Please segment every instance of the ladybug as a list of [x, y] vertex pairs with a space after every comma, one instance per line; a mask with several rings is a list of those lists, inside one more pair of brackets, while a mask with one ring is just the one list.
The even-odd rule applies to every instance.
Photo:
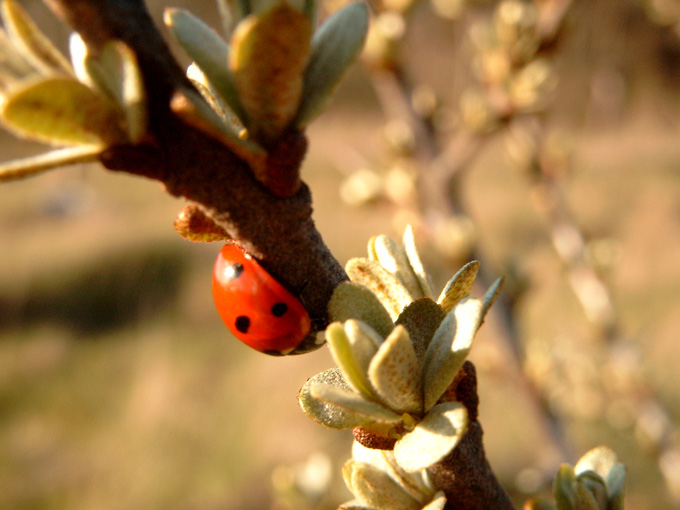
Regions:
[[233, 244], [226, 244], [220, 251], [214, 267], [212, 289], [214, 301], [220, 316], [232, 334], [244, 343], [261, 352], [273, 355], [285, 355], [294, 350], [309, 334], [311, 327], [311, 321], [309, 315], [299, 300], [288, 291], [257, 262], [252, 256]]

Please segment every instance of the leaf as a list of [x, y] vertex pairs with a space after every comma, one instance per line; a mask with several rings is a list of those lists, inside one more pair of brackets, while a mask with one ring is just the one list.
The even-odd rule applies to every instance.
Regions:
[[73, 74], [69, 62], [56, 48], [31, 19], [23, 8], [14, 0], [4, 0], [2, 4], [2, 16], [6, 30], [17, 48], [31, 64], [44, 73], [52, 73], [56, 71], [69, 75]]
[[442, 308], [433, 301], [427, 298], [422, 298], [408, 305], [402, 312], [397, 319], [396, 324], [401, 324], [405, 326], [409, 333], [414, 350], [418, 359], [422, 362], [429, 344], [434, 334], [440, 325], [446, 314]]
[[576, 483], [576, 477], [573, 468], [567, 464], [563, 464], [559, 469], [554, 484], [553, 489], [557, 510], [578, 510], [576, 503], [577, 496], [575, 487]]
[[444, 492], [440, 491], [435, 494], [435, 495], [430, 503], [429, 503], [423, 507], [422, 506], [422, 510], [443, 510], [447, 502], [446, 496]]
[[360, 52], [364, 44], [368, 28], [368, 9], [363, 3], [357, 2], [340, 9], [328, 18], [315, 34], [312, 40], [312, 51], [304, 75], [304, 89], [300, 106], [295, 119], [295, 125], [300, 128], [304, 128], [318, 115], [329, 100], [343, 75], [347, 69]]
[[499, 278], [491, 285], [485, 294], [482, 300], [484, 304], [480, 321], [480, 327], [487, 313], [499, 295], [503, 287], [505, 279], [503, 278]]
[[593, 471], [587, 471], [579, 474], [577, 477], [577, 483], [588, 491], [592, 496], [595, 501], [598, 508], [603, 510], [607, 510], [607, 489], [604, 481], [598, 474]]
[[387, 337], [395, 326], [388, 312], [375, 295], [366, 287], [360, 284], [351, 282], [343, 282], [335, 288], [328, 305], [328, 309], [331, 320], [343, 322], [349, 319], [361, 320], [369, 325], [383, 338]]
[[249, 16], [240, 22], [232, 36], [229, 64], [237, 91], [247, 117], [244, 121], [251, 137], [267, 145], [275, 141], [289, 126], [299, 107], [303, 89], [303, 71], [309, 55], [310, 47], [311, 27], [307, 17], [284, 2], [263, 13]]
[[624, 506], [624, 502], [626, 478], [626, 467], [622, 464], [616, 464], [610, 471], [606, 481], [609, 497], [608, 510], [623, 510]]
[[73, 79], [67, 78], [49, 78], [31, 82], [8, 94], [0, 111], [0, 117], [8, 129], [22, 137], [55, 145], [88, 145], [102, 148], [129, 141], [124, 129], [125, 123], [121, 110], [111, 101], [101, 95], [97, 94], [85, 85]]
[[585, 487], [577, 482], [576, 487], [576, 508], [579, 510], [607, 510], [601, 508], [598, 504], [593, 494]]
[[447, 313], [462, 299], [469, 296], [480, 266], [479, 261], [471, 261], [464, 266], [449, 280], [439, 297], [437, 301]]
[[163, 20], [186, 52], [195, 62], [207, 77], [210, 83], [219, 95], [229, 106], [242, 122], [245, 118], [245, 112], [239, 98], [231, 71], [228, 66], [230, 51], [229, 45], [223, 40], [207, 25], [188, 11], [176, 8], [170, 8], [165, 11]]
[[369, 258], [377, 261], [386, 269], [397, 277], [407, 290], [414, 300], [424, 296], [421, 287], [417, 278], [412, 269], [407, 256], [403, 247], [390, 238], [384, 235], [380, 235], [372, 238], [369, 242]]
[[210, 82], [205, 74], [194, 61], [187, 69], [186, 75], [199, 92], [203, 98], [220, 117], [221, 119], [236, 135], [242, 131], [244, 127], [241, 121], [231, 108], [221, 97]]
[[466, 432], [468, 420], [467, 411], [462, 404], [454, 402], [447, 402], [433, 407], [421, 422], [417, 424], [413, 431], [406, 434], [396, 442], [394, 449], [395, 459], [400, 466], [407, 471], [414, 472], [428, 467], [440, 461], [450, 453], [460, 441]]
[[372, 422], [388, 424], [395, 424], [402, 421], [402, 417], [379, 404], [365, 399], [360, 395], [350, 390], [344, 389], [334, 385], [320, 383], [316, 383], [310, 386], [309, 391], [310, 396], [315, 399], [340, 408], [355, 415], [357, 419], [362, 420], [362, 424], [366, 424]]
[[352, 466], [349, 470], [350, 484], [350, 489], [360, 503], [372, 508], [396, 510], [419, 510], [423, 506], [403, 490], [399, 484], [386, 473], [370, 465], [357, 462], [350, 460]]
[[73, 164], [97, 161], [101, 148], [94, 146], [77, 146], [48, 152], [43, 154], [22, 159], [7, 162], [0, 164], [0, 182], [13, 180], [30, 177], [49, 170]]
[[436, 403], [452, 382], [466, 359], [479, 323], [483, 304], [479, 299], [468, 298], [456, 306], [445, 318], [436, 332], [426, 352], [423, 363], [423, 378], [424, 410], [428, 410]]
[[381, 266], [378, 262], [364, 258], [353, 258], [348, 261], [345, 268], [348, 275], [353, 282], [361, 284], [370, 289], [377, 297], [390, 314], [392, 320], [395, 320], [406, 306], [414, 300], [412, 298], [406, 289], [393, 274]]
[[418, 281], [421, 288], [421, 292], [423, 296], [434, 300], [431, 282], [429, 276], [426, 272], [422, 263], [416, 247], [413, 229], [411, 225], [407, 225], [403, 237], [403, 241], [404, 249], [412, 269]]
[[320, 384], [332, 385], [341, 389], [351, 391], [350, 387], [344, 380], [338, 368], [333, 368], [318, 374], [309, 379], [303, 386], [298, 395], [298, 401], [304, 413], [317, 422], [331, 428], [341, 429], [352, 428], [364, 425], [368, 423], [366, 417], [325, 401], [320, 400], [310, 394], [310, 388], [315, 385]]
[[108, 41], [103, 47], [98, 58], [86, 57], [85, 62], [86, 69], [100, 90], [110, 96], [121, 108], [125, 115], [127, 130], [130, 140], [134, 143], [139, 143], [146, 132], [147, 126], [147, 119], [146, 98], [142, 74], [139, 68], [136, 56], [128, 46], [119, 41]]
[[574, 472], [578, 475], [587, 471], [592, 471], [598, 474], [602, 479], [606, 480], [611, 469], [619, 463], [615, 452], [610, 448], [606, 446], [599, 446], [590, 450], [581, 457], [574, 468]]
[[[372, 340], [368, 335], [363, 336], [358, 328], [354, 330], [352, 339], [348, 334], [343, 324], [336, 322], [329, 325], [326, 329], [326, 338], [333, 357], [342, 372], [345, 381], [355, 390], [366, 397], [373, 399], [377, 398], [368, 378], [367, 371], [368, 364], [365, 357], [370, 350], [377, 351], [377, 346], [373, 345]], [[352, 329], [352, 320], [348, 322]]]
[[370, 363], [368, 370], [368, 377], [372, 386], [383, 402], [393, 411], [415, 413], [422, 410], [422, 392], [420, 372], [420, 364], [417, 359], [407, 331], [403, 326], [397, 326], [382, 344]]

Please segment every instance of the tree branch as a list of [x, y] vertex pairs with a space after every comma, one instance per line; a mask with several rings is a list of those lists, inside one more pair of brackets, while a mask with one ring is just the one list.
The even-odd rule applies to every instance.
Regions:
[[[44, 0], [49, 7], [80, 33], [90, 49], [97, 51], [107, 40], [118, 39], [126, 43], [136, 54], [143, 77], [148, 98], [149, 134], [141, 145], [112, 147], [99, 158], [107, 168], [160, 180], [171, 195], [186, 197], [195, 203], [245, 249], [251, 253], [285, 286], [300, 297], [317, 327], [322, 329], [327, 319], [326, 305], [336, 285], [347, 278], [342, 268], [330, 253], [313, 223], [310, 190], [304, 185], [290, 198], [279, 198], [257, 181], [248, 165], [224, 145], [183, 122], [169, 107], [175, 93], [189, 90], [192, 86], [170, 52], [141, 0]], [[298, 172], [301, 157], [280, 171]], [[271, 153], [267, 163], [281, 166], [282, 160]], [[303, 139], [297, 143], [306, 147], [303, 135], [294, 133], [290, 135]]]

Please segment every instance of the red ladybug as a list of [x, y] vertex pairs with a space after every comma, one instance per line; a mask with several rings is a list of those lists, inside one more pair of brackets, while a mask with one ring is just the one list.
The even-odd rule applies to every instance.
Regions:
[[212, 290], [215, 303], [220, 316], [229, 329], [236, 337], [249, 346], [264, 353], [276, 355], [288, 354], [300, 344], [309, 334], [311, 327], [310, 317], [300, 301], [264, 270], [252, 256], [233, 244], [227, 244], [221, 249], [214, 266]]

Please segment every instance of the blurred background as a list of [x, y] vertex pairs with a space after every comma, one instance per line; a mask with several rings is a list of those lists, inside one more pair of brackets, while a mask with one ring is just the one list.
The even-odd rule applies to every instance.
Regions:
[[[506, 300], [480, 331], [470, 358], [477, 364], [486, 449], [493, 468], [519, 506], [529, 495], [544, 493], [559, 462], [573, 462], [594, 445], [609, 444], [629, 468], [627, 509], [678, 508], [680, 476], [676, 421], [680, 415], [680, 124], [680, 38], [675, 26], [680, 16], [680, 1], [537, 1], [538, 7], [556, 5], [557, 26], [530, 39], [529, 48], [515, 44], [546, 20], [524, 5], [499, 15], [499, 2], [423, 1], [375, 4], [371, 53], [347, 75], [328, 111], [308, 129], [310, 148], [302, 173], [313, 192], [316, 224], [338, 260], [365, 255], [369, 237], [383, 232], [400, 239], [405, 224], [413, 222], [437, 290], [471, 256], [480, 258], [490, 279], [507, 275]], [[75, 166], [0, 188], [0, 509], [240, 509], [333, 508], [349, 498], [338, 469], [350, 454], [351, 434], [321, 428], [300, 412], [295, 395], [307, 378], [333, 365], [326, 348], [300, 357], [269, 358], [232, 339], [211, 303], [211, 270], [220, 245], [190, 243], [176, 234], [171, 224], [184, 203], [167, 195], [157, 183], [89, 166]], [[450, 210], [436, 214], [423, 208], [415, 185], [428, 169], [422, 154], [424, 139], [448, 165]], [[220, 29], [213, 1], [153, 2], [147, 2], [159, 26], [164, 6], [183, 6]], [[38, 1], [21, 2], [46, 32], [65, 49], [68, 32]], [[2, 161], [44, 150], [0, 132]], [[402, 116], [399, 96], [407, 97], [413, 110]], [[504, 39], [502, 27], [516, 29]]]

